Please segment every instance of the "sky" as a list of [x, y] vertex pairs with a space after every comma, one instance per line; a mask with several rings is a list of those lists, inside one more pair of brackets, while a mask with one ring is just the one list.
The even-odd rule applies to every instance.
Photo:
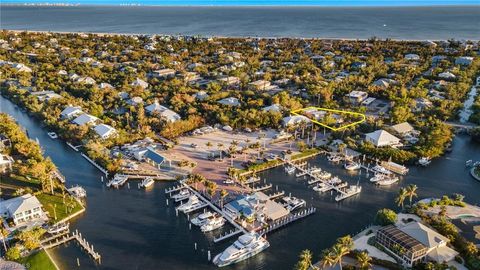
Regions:
[[81, 4], [91, 4], [110, 5], [129, 4], [183, 6], [202, 5], [209, 6], [213, 5], [230, 6], [255, 5], [274, 5], [279, 6], [286, 5], [290, 6], [294, 5], [335, 6], [419, 6], [442, 5], [480, 5], [480, 0], [72, 0], [1, 0], [0, 3], [58, 3]]

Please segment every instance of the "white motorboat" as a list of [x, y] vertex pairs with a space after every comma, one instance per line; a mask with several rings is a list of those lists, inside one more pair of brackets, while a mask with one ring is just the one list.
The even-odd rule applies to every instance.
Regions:
[[348, 183], [346, 182], [342, 182], [340, 183], [335, 185], [336, 188], [344, 188], [348, 186]]
[[323, 171], [321, 172], [316, 176], [323, 180], [325, 180], [329, 179], [332, 175], [332, 174], [326, 171]]
[[349, 162], [344, 165], [344, 168], [349, 171], [353, 171], [361, 169], [361, 165], [359, 163], [353, 162]]
[[67, 191], [69, 194], [77, 198], [83, 198], [87, 196], [86, 192], [84, 188], [79, 186], [73, 186], [75, 187], [68, 188]]
[[342, 180], [335, 176], [336, 177], [334, 177], [327, 181], [327, 183], [331, 185], [339, 184], [343, 181]]
[[399, 178], [395, 176], [390, 176], [392, 177], [387, 177], [379, 181], [375, 182], [375, 184], [381, 186], [385, 186], [393, 184], [399, 181]]
[[331, 155], [327, 157], [327, 160], [331, 162], [337, 163], [341, 161], [342, 159], [343, 158], [339, 155]]
[[317, 174], [321, 172], [322, 171], [321, 168], [315, 167], [313, 167], [308, 171], [312, 174]]
[[296, 168], [293, 166], [287, 166], [286, 168], [285, 166], [285, 171], [287, 174], [291, 174], [295, 173]]
[[423, 157], [418, 160], [418, 164], [422, 166], [426, 166], [430, 164], [431, 162], [430, 158], [426, 157]]
[[190, 196], [188, 201], [184, 204], [181, 205], [177, 207], [177, 210], [184, 212], [187, 212], [200, 206], [202, 203], [196, 195], [191, 195], [193, 196]]
[[201, 231], [204, 232], [209, 232], [217, 229], [221, 227], [225, 224], [225, 220], [223, 217], [219, 216], [218, 217], [214, 217], [209, 219], [207, 219], [207, 222], [201, 226]]
[[115, 174], [114, 178], [108, 183], [107, 184], [108, 187], [112, 187], [117, 188], [121, 186], [126, 183], [127, 179], [128, 181], [128, 176], [126, 175], [119, 174]]
[[325, 183], [320, 183], [312, 188], [314, 189], [312, 190], [319, 192], [325, 192], [330, 190], [334, 187], [330, 185], [328, 185]]
[[213, 217], [214, 217], [214, 213], [207, 211], [197, 216], [191, 220], [191, 223], [196, 226], [201, 226], [207, 222], [207, 220]]
[[384, 174], [388, 175], [392, 174], [392, 172], [385, 168], [379, 165], [375, 165], [372, 169], [374, 171]]
[[387, 175], [379, 173], [377, 173], [372, 177], [370, 178], [370, 182], [375, 183], [379, 181], [383, 180], [388, 177], [387, 176]]
[[226, 184], [230, 185], [235, 183], [233, 179], [229, 178], [225, 180], [224, 179], [223, 183]]
[[292, 211], [293, 211], [306, 205], [306, 201], [302, 199], [297, 198], [292, 196], [286, 196], [288, 197], [283, 197], [282, 199], [284, 202], [284, 206], [287, 210]]
[[213, 262], [217, 267], [222, 267], [239, 262], [254, 256], [264, 250], [270, 246], [269, 242], [259, 235], [255, 234], [248, 233], [241, 236], [230, 246], [221, 253], [214, 257]]
[[336, 196], [335, 199], [336, 201], [340, 201], [347, 198], [355, 195], [360, 193], [362, 189], [362, 187], [358, 185], [352, 185], [343, 192], [345, 193], [342, 193]]
[[58, 135], [54, 132], [48, 132], [47, 135], [52, 139], [57, 139], [58, 137]]
[[182, 189], [180, 192], [170, 197], [173, 199], [178, 202], [179, 201], [184, 200], [189, 198], [190, 196], [191, 195], [189, 190], [187, 189]]
[[154, 183], [154, 182], [153, 178], [149, 177], [144, 178], [140, 184], [140, 187], [145, 188], [147, 188], [153, 185]]

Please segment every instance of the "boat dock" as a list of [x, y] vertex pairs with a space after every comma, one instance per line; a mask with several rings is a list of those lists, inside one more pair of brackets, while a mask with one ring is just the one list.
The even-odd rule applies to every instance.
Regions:
[[237, 229], [238, 230], [231, 230], [231, 231], [224, 234], [225, 235], [220, 235], [219, 237], [215, 237], [213, 240], [214, 243], [217, 243], [221, 241], [229, 238], [238, 234], [242, 233], [242, 231]]
[[260, 234], [260, 235], [264, 235], [287, 225], [295, 221], [308, 216], [316, 212], [316, 208], [312, 207], [307, 209], [280, 219], [280, 220], [274, 222], [267, 227], [256, 232]]
[[254, 192], [263, 191], [269, 189], [274, 185], [270, 183], [271, 184], [266, 184], [262, 186], [252, 188], [252, 189]]
[[181, 184], [176, 186], [175, 186], [168, 189], [165, 189], [165, 194], [170, 194], [174, 192], [180, 191], [180, 190], [188, 188], [183, 184]]
[[283, 196], [285, 193], [285, 191], [281, 191], [274, 193], [270, 195], [268, 195], [269, 199], [272, 200], [276, 199]]
[[68, 242], [72, 240], [76, 240], [80, 245], [93, 259], [99, 263], [101, 263], [101, 255], [95, 251], [93, 245], [90, 245], [86, 239], [82, 237], [81, 233], [77, 230], [70, 235], [69, 230], [63, 232], [52, 236], [46, 239], [42, 240], [41, 245], [42, 249], [49, 249]]

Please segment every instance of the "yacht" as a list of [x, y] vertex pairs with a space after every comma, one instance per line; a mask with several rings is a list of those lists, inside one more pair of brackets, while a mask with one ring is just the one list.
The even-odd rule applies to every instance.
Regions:
[[209, 232], [217, 229], [221, 227], [225, 224], [225, 220], [223, 217], [219, 216], [218, 217], [214, 217], [209, 219], [208, 218], [205, 224], [201, 225], [201, 231], [204, 232]]
[[188, 201], [184, 204], [181, 205], [177, 207], [177, 210], [184, 212], [186, 212], [190, 211], [195, 208], [200, 206], [202, 203], [196, 195], [191, 195], [193, 196], [190, 196]]
[[87, 196], [86, 192], [84, 188], [79, 186], [73, 186], [75, 187], [68, 188], [67, 191], [69, 194], [77, 198], [83, 198]]
[[349, 171], [353, 171], [361, 169], [361, 165], [359, 163], [353, 162], [349, 162], [344, 165], [344, 168]]
[[241, 236], [230, 246], [221, 253], [215, 256], [212, 262], [219, 267], [222, 267], [239, 262], [254, 256], [264, 250], [270, 246], [269, 242], [257, 234], [248, 233]]
[[377, 173], [372, 177], [370, 178], [370, 182], [375, 183], [379, 181], [383, 180], [388, 177], [385, 174]]
[[345, 193], [342, 193], [336, 196], [335, 199], [337, 202], [342, 200], [360, 193], [362, 189], [362, 187], [358, 185], [352, 185], [343, 192]]
[[293, 166], [289, 166], [285, 167], [285, 172], [288, 174], [293, 174], [295, 172], [296, 168]]
[[323, 180], [325, 180], [329, 179], [332, 175], [331, 173], [324, 171], [321, 172], [316, 176]]
[[287, 210], [292, 211], [293, 211], [306, 205], [306, 201], [305, 200], [290, 196], [288, 196], [281, 199], [284, 201], [284, 206]]
[[386, 177], [383, 179], [376, 182], [375, 183], [376, 185], [385, 186], [393, 184], [399, 181], [399, 178], [395, 176], [390, 176], [392, 177]]
[[140, 187], [147, 188], [153, 185], [154, 183], [154, 182], [153, 178], [149, 177], [144, 178], [140, 184]]
[[325, 192], [330, 190], [334, 187], [329, 185], [328, 185], [325, 183], [320, 183], [314, 187], [313, 188], [314, 191], [321, 192]]
[[189, 190], [187, 189], [182, 189], [180, 192], [172, 196], [171, 198], [178, 202], [179, 201], [184, 200], [189, 198], [190, 196], [191, 195]]
[[342, 157], [338, 155], [331, 155], [328, 157], [327, 158], [328, 161], [336, 163], [341, 161], [342, 159]]
[[380, 173], [388, 175], [392, 174], [392, 172], [385, 168], [379, 165], [377, 165], [373, 167], [372, 170]]
[[210, 218], [214, 217], [214, 215], [212, 212], [208, 211], [199, 215], [191, 220], [191, 223], [196, 226], [201, 226], [207, 222]]
[[128, 180], [128, 176], [126, 175], [119, 174], [115, 174], [114, 178], [108, 183], [107, 182], [107, 186], [117, 188], [123, 185]]
[[58, 137], [58, 135], [54, 132], [48, 132], [47, 135], [52, 139], [57, 139]]
[[418, 160], [419, 165], [424, 166], [426, 166], [430, 164], [431, 162], [430, 158], [426, 157], [423, 157]]
[[230, 178], [225, 180], [224, 179], [223, 184], [230, 184], [228, 185], [233, 184], [235, 183], [233, 179]]

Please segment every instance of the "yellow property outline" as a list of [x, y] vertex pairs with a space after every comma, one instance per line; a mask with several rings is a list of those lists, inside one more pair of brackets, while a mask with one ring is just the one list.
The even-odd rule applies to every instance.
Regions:
[[325, 111], [337, 113], [348, 114], [356, 116], [360, 116], [362, 119], [358, 121], [351, 123], [347, 125], [336, 128], [328, 126], [313, 119], [307, 118], [314, 123], [329, 129], [333, 131], [337, 131], [353, 126], [357, 125], [365, 121], [366, 119], [366, 115], [364, 114], [351, 111], [347, 111], [331, 109], [312, 106], [310, 107], [304, 108], [291, 111], [291, 114], [298, 116], [306, 116], [298, 113], [298, 112], [303, 111], [310, 109], [322, 110]]

